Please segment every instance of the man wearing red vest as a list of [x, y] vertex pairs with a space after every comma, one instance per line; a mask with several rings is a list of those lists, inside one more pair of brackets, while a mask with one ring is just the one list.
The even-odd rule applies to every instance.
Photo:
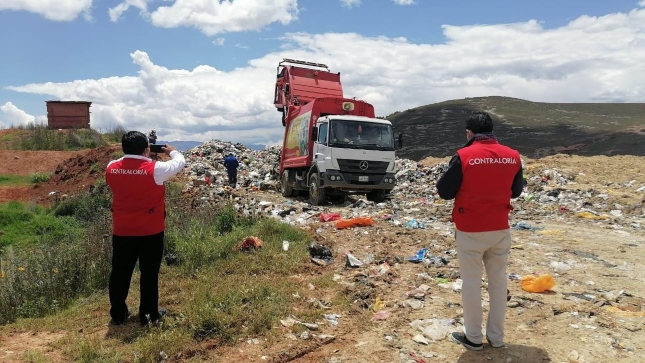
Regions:
[[183, 169], [185, 162], [183, 155], [173, 147], [166, 145], [162, 148], [165, 154], [169, 155], [172, 160], [165, 162], [150, 160], [149, 140], [142, 132], [131, 131], [122, 136], [122, 149], [125, 156], [109, 163], [106, 170], [106, 181], [112, 192], [113, 245], [112, 268], [109, 285], [111, 325], [123, 325], [130, 315], [126, 301], [135, 264], [138, 260], [141, 274], [140, 281], [140, 295], [139, 318], [142, 325], [158, 321], [168, 310], [158, 307], [158, 275], [162, 260], [165, 226], [165, 191], [164, 182]]
[[489, 115], [483, 112], [475, 112], [466, 120], [466, 135], [468, 142], [453, 156], [446, 171], [437, 182], [436, 186], [440, 197], [447, 200], [454, 199], [452, 218], [456, 228], [455, 235], [462, 286], [462, 301], [464, 324], [464, 332], [455, 332], [450, 336], [451, 340], [473, 350], [483, 350], [482, 337], [482, 307], [481, 280], [484, 266], [487, 272], [490, 307], [486, 327], [486, 337], [490, 345], [495, 348], [504, 347], [504, 325], [507, 297], [507, 282], [506, 269], [511, 242], [509, 214], [513, 209], [510, 202], [511, 198], [517, 198], [523, 191], [523, 174], [520, 156], [518, 151], [499, 144], [493, 133], [493, 122]]

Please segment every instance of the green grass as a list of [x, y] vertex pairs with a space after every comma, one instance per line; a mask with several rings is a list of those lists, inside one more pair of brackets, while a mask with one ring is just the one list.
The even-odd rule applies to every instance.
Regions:
[[24, 175], [0, 175], [0, 187], [5, 186], [22, 186], [31, 184], [35, 184], [49, 181], [52, 175], [51, 173], [36, 173], [28, 176]]
[[44, 208], [34, 205], [27, 205], [17, 202], [12, 202], [0, 206], [0, 244], [0, 249], [10, 245], [28, 245], [49, 239], [56, 240], [73, 236], [79, 233], [80, 229], [80, 224], [74, 218], [64, 217], [57, 217]]
[[30, 176], [18, 175], [0, 175], [0, 186], [15, 186], [26, 185], [30, 183], [31, 182], [31, 178]]
[[[14, 203], [0, 208], [7, 211], [7, 225], [11, 226], [45, 216], [83, 226], [82, 233], [74, 237], [42, 238], [36, 243], [6, 247], [2, 254], [2, 274], [0, 278], [0, 324], [12, 323], [5, 328], [38, 331], [70, 331], [54, 345], [71, 362], [159, 362], [162, 356], [177, 357], [180, 353], [199, 348], [200, 342], [207, 340], [216, 345], [233, 345], [241, 339], [285, 333], [273, 329], [280, 319], [293, 315], [307, 322], [314, 322], [324, 312], [306, 301], [307, 284], [292, 277], [309, 275], [308, 245], [312, 237], [306, 232], [273, 219], [249, 218], [238, 215], [231, 206], [188, 211], [182, 202], [180, 185], [169, 184], [167, 190], [168, 207], [166, 252], [177, 255], [176, 264], [163, 264], [160, 273], [160, 303], [171, 311], [161, 325], [144, 328], [135, 323], [111, 329], [105, 337], [75, 333], [82, 327], [86, 332], [103, 328], [109, 319], [106, 291], [111, 250], [109, 210], [102, 205], [104, 196], [101, 187], [95, 188], [97, 194], [70, 199], [69, 206], [58, 205], [52, 212]], [[265, 242], [260, 250], [238, 251], [234, 248], [246, 236], [257, 236]], [[138, 302], [139, 272], [135, 270], [128, 302], [135, 313]], [[321, 294], [334, 286], [330, 276], [317, 275], [311, 278]], [[100, 206], [94, 216], [72, 212], [89, 205]], [[38, 351], [31, 350], [22, 357], [28, 361], [39, 362], [44, 358]], [[282, 240], [291, 241], [289, 251], [282, 251]], [[301, 331], [303, 326], [293, 326], [294, 333]], [[0, 325], [0, 336], [5, 329]]]

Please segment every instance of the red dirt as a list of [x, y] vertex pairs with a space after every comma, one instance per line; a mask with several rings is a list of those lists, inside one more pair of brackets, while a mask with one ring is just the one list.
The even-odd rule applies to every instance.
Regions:
[[0, 203], [11, 201], [34, 202], [40, 204], [50, 204], [55, 198], [48, 196], [52, 192], [56, 192], [60, 195], [67, 194], [72, 194], [88, 189], [104, 171], [109, 161], [114, 159], [114, 153], [120, 151], [120, 146], [107, 146], [95, 149], [70, 152], [64, 151], [24, 151], [0, 150], [0, 158], [5, 160], [0, 169], [0, 174], [29, 175], [36, 173], [52, 173], [51, 181], [31, 186], [0, 187]]

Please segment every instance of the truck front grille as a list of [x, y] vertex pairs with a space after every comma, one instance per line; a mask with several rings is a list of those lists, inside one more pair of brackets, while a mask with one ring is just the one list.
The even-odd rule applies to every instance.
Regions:
[[[339, 167], [341, 173], [366, 174], [385, 174], [386, 171], [389, 164], [389, 162], [377, 161], [367, 161], [357, 160], [341, 159], [337, 159]], [[367, 162], [367, 169], [364, 170], [360, 168], [362, 162]]]

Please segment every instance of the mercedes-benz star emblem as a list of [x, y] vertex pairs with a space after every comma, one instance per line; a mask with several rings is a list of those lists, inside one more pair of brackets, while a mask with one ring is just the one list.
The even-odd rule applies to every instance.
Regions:
[[367, 170], [369, 166], [369, 165], [367, 161], [361, 161], [359, 164], [359, 168], [362, 170]]

